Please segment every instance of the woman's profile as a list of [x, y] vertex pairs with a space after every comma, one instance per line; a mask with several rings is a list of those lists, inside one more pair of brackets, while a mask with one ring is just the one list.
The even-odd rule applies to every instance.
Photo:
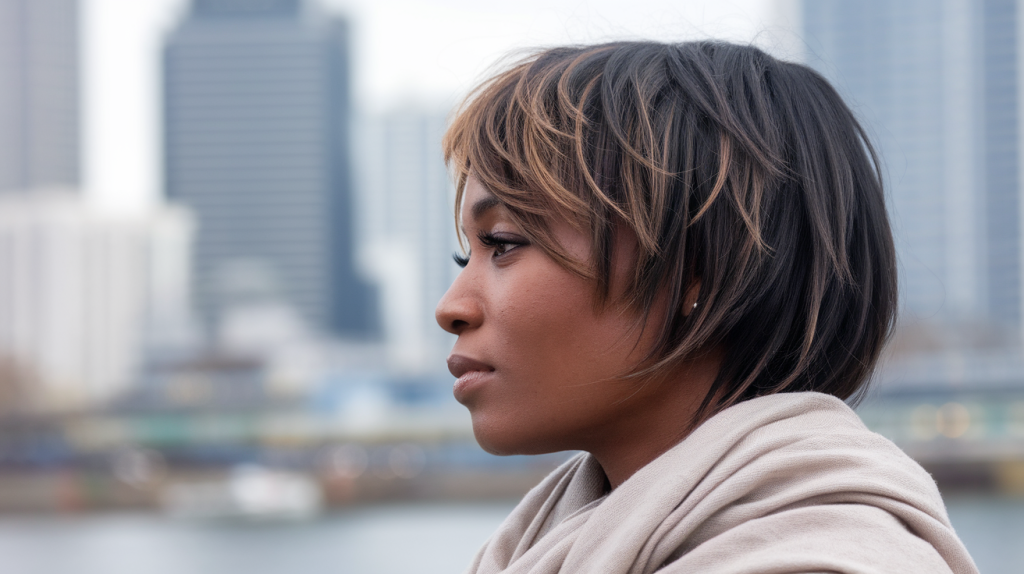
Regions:
[[459, 337], [448, 360], [456, 398], [469, 409], [477, 442], [494, 454], [527, 454], [580, 450], [529, 493], [481, 550], [469, 571], [474, 573], [893, 572], [978, 572], [953, 530], [933, 479], [894, 445], [866, 428], [844, 401], [860, 397], [891, 329], [897, 306], [896, 263], [878, 162], [859, 124], [831, 85], [806, 66], [779, 61], [753, 47], [708, 41], [676, 44], [622, 43], [545, 50], [518, 62], [479, 86], [458, 111], [444, 139], [445, 157], [457, 180], [456, 218], [466, 250], [456, 258], [464, 268], [437, 307], [437, 321]]

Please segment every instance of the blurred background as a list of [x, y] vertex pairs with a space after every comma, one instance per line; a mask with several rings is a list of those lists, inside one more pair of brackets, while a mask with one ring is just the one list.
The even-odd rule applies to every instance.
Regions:
[[6, 573], [311, 572], [459, 572], [524, 492], [567, 455], [493, 458], [476, 447], [466, 411], [453, 400], [444, 360], [453, 341], [433, 321], [433, 307], [455, 275], [451, 185], [439, 151], [449, 111], [502, 57], [535, 47], [623, 39], [687, 40], [711, 37], [756, 44], [776, 56], [807, 63], [831, 79], [861, 119], [881, 152], [899, 253], [902, 293], [900, 326], [860, 412], [870, 427], [895, 441], [934, 475], [946, 498], [954, 525], [985, 573], [1024, 572], [1024, 206], [1023, 5], [1015, 0], [672, 0], [523, 0], [501, 4], [451, 0], [0, 0], [0, 551]]

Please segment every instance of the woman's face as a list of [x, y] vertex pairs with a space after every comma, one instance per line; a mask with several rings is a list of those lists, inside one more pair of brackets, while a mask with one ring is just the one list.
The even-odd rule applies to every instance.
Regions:
[[[617, 304], [635, 246], [621, 237], [615, 249], [610, 303], [602, 307], [595, 305], [595, 284], [561, 267], [539, 247], [529, 244], [504, 207], [472, 176], [465, 189], [461, 223], [470, 245], [469, 262], [436, 307], [436, 319], [442, 328], [459, 336], [447, 363], [456, 379], [454, 397], [470, 410], [475, 436], [483, 448], [497, 454], [530, 454], [570, 449], [594, 450], [643, 426], [644, 414], [658, 397], [637, 380], [622, 380], [646, 354], [660, 325], [655, 321], [641, 334], [636, 314]], [[590, 261], [590, 240], [565, 222], [552, 223], [552, 231], [563, 247], [579, 261]]]

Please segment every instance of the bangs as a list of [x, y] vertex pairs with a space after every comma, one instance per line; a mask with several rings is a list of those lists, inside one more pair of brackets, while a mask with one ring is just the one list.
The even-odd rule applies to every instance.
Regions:
[[[608, 294], [600, 246], [593, 261], [579, 261], [568, 255], [549, 232], [551, 218], [561, 219], [590, 237], [595, 247], [610, 242], [613, 219], [628, 220], [631, 216], [607, 191], [623, 180], [617, 175], [622, 163], [605, 152], [620, 149], [623, 141], [613, 141], [600, 103], [605, 55], [614, 51], [614, 45], [590, 48], [561, 48], [529, 56], [475, 89], [461, 106], [443, 141], [444, 157], [456, 180], [456, 224], [460, 218], [461, 202], [467, 179], [472, 175], [507, 208], [524, 233], [565, 268], [596, 281], [602, 298]], [[657, 241], [644, 226], [630, 226], [643, 250], [657, 252]], [[595, 155], [610, 156], [595, 163]], [[642, 157], [651, 167], [655, 163]]]

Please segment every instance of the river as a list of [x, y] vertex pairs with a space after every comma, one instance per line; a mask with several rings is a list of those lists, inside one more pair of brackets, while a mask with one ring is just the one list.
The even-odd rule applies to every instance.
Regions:
[[[299, 572], [306, 574], [434, 574], [462, 572], [477, 549], [514, 505], [510, 502], [463, 504], [410, 504], [356, 508], [331, 514], [313, 521], [291, 524], [196, 523], [143, 514], [86, 515], [71, 517], [7, 517], [0, 519], [0, 570], [6, 574], [287, 574]], [[984, 574], [1019, 574], [1024, 571], [1024, 500], [977, 495], [947, 498], [951, 519]]]

